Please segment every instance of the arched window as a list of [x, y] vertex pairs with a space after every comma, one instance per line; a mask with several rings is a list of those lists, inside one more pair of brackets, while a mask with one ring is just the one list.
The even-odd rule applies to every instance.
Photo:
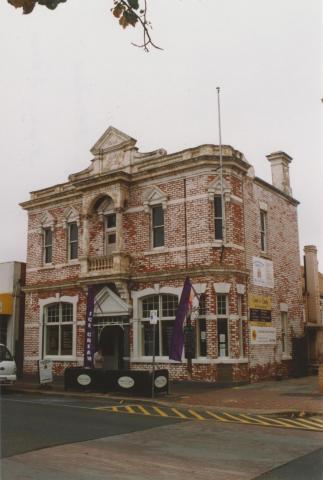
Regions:
[[140, 337], [141, 341], [141, 356], [149, 356], [153, 355], [153, 327], [149, 321], [150, 313], [153, 309], [157, 311], [158, 322], [156, 326], [155, 345], [155, 356], [169, 356], [170, 341], [172, 334], [176, 312], [178, 305], [178, 298], [176, 295], [166, 294], [161, 294], [159, 295], [152, 295], [145, 297], [141, 300], [141, 316], [140, 323], [141, 333]]
[[51, 303], [44, 308], [44, 354], [48, 356], [71, 356], [73, 353], [73, 304], [65, 302], [58, 302], [56, 303]]

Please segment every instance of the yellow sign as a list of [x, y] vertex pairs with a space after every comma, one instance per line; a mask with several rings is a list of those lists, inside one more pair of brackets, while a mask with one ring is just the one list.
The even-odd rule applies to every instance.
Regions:
[[251, 294], [249, 294], [249, 308], [253, 309], [262, 310], [272, 310], [272, 297], [270, 296], [266, 296]]
[[0, 293], [0, 315], [11, 315], [13, 311], [13, 298], [11, 294], [7, 293]]

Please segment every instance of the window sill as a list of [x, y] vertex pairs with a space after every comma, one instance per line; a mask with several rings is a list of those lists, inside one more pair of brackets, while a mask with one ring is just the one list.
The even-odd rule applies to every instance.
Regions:
[[68, 265], [78, 265], [80, 264], [80, 260], [78, 258], [76, 259], [72, 259], [68, 260]]
[[44, 359], [46, 359], [59, 362], [66, 361], [77, 361], [77, 357], [75, 356], [60, 356], [50, 355], [46, 355], [45, 354]]
[[236, 364], [247, 363], [249, 362], [248, 358], [243, 357], [237, 358], [223, 357], [219, 357], [216, 359], [214, 359], [212, 363], [219, 364]]
[[47, 263], [49, 264], [45, 264], [40, 267], [39, 270], [54, 269], [55, 267], [53, 263]]
[[144, 252], [144, 256], [157, 254], [164, 253], [168, 253], [169, 250], [165, 247], [155, 247], [148, 251]]
[[219, 248], [222, 247], [223, 243], [223, 240], [213, 240], [211, 244], [212, 248], [213, 247]]
[[261, 251], [260, 253], [260, 257], [268, 260], [272, 260], [272, 256], [267, 253], [269, 252], [265, 251]]

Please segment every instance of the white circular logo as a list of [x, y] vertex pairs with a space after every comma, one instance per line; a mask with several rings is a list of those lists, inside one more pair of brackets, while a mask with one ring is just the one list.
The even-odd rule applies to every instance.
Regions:
[[85, 374], [81, 374], [77, 377], [77, 381], [80, 385], [84, 385], [85, 386], [90, 384], [91, 382], [91, 377], [89, 375]]
[[120, 387], [128, 389], [129, 388], [133, 387], [135, 383], [134, 379], [128, 376], [123, 376], [119, 378], [118, 378], [117, 382]]
[[158, 376], [157, 378], [156, 376], [155, 382], [155, 386], [158, 388], [162, 388], [166, 386], [167, 384], [167, 378], [164, 376]]

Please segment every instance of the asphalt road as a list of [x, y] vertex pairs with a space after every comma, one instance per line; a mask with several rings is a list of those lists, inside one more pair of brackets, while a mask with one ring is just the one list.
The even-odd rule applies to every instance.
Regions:
[[179, 480], [191, 478], [202, 480], [304, 480], [323, 480], [323, 433], [306, 431], [209, 421], [189, 421], [180, 419], [116, 413], [96, 409], [103, 406], [116, 405], [113, 401], [43, 395], [8, 394], [1, 398], [2, 430], [1, 452], [3, 459], [1, 463], [1, 480], [118, 480]]

